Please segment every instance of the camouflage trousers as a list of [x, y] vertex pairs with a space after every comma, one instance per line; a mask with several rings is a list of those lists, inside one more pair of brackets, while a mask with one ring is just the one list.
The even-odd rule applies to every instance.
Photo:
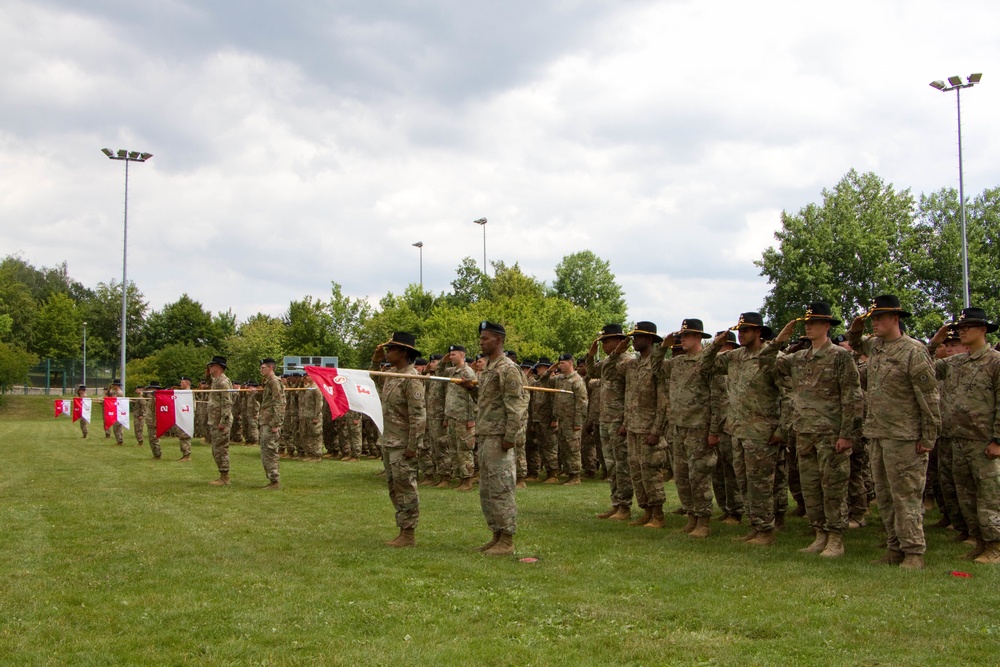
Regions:
[[553, 429], [549, 423], [543, 423], [539, 428], [541, 457], [545, 470], [551, 475], [558, 473], [560, 466], [559, 455], [560, 444], [557, 432]]
[[922, 501], [926, 474], [928, 454], [917, 454], [915, 450], [916, 441], [910, 440], [906, 441], [875, 438], [869, 440], [869, 451], [878, 506], [886, 532], [886, 542], [888, 549], [921, 556], [927, 550], [923, 526], [923, 512]]
[[826, 434], [797, 433], [797, 457], [803, 496], [808, 519], [813, 529], [842, 534], [847, 527], [847, 510], [848, 484], [850, 476], [850, 451], [836, 452], [837, 434]]
[[527, 477], [527, 432], [528, 424], [525, 413], [525, 419], [522, 420], [520, 428], [517, 435], [516, 450], [516, 476], [519, 481]]
[[601, 440], [607, 472], [607, 479], [610, 485], [611, 504], [616, 507], [631, 508], [633, 493], [626, 436], [619, 434], [623, 423], [620, 419], [619, 421], [600, 424], [601, 434]]
[[953, 471], [954, 460], [952, 439], [943, 437], [938, 439], [935, 449], [937, 453], [939, 483], [944, 503], [943, 511], [949, 519], [952, 526], [960, 533], [969, 533], [969, 525], [961, 509]]
[[479, 462], [480, 474], [480, 503], [487, 524], [492, 532], [513, 535], [516, 531], [517, 508], [515, 499], [516, 471], [515, 448], [506, 451], [502, 449], [503, 436], [496, 435], [480, 436]]
[[698, 517], [710, 517], [712, 512], [712, 472], [716, 464], [718, 453], [715, 448], [707, 445], [708, 428], [689, 428], [677, 426], [673, 433], [673, 464], [674, 480], [682, 506], [688, 514]]
[[116, 444], [123, 444], [124, 440], [124, 430], [122, 424], [116, 423], [112, 426], [111, 431], [113, 432]]
[[986, 442], [957, 439], [952, 440], [953, 448], [953, 473], [956, 490], [962, 514], [967, 522], [969, 535], [990, 542], [1000, 541], [1000, 459], [989, 459], [985, 453]]
[[428, 413], [427, 420], [427, 429], [422, 448], [418, 452], [418, 471], [425, 478], [432, 477], [443, 472], [438, 465], [443, 463], [441, 454], [442, 442], [447, 436], [447, 431], [443, 424], [443, 412], [432, 416]]
[[137, 443], [140, 446], [144, 444], [144, 439], [145, 421], [144, 417], [133, 418], [133, 433]]
[[646, 509], [663, 505], [665, 501], [665, 495], [663, 483], [663, 468], [666, 456], [666, 451], [661, 437], [655, 445], [647, 445], [648, 433], [636, 433], [629, 431], [627, 435], [628, 463], [632, 487], [637, 503], [641, 508]]
[[154, 420], [147, 427], [147, 436], [153, 456], [160, 457], [162, 454], [160, 439], [156, 432], [156, 425]]
[[868, 513], [870, 500], [872, 496], [871, 470], [864, 438], [859, 438], [854, 441], [850, 458], [850, 478], [848, 484], [848, 516], [849, 520], [859, 521]]
[[528, 476], [536, 479], [542, 466], [539, 441], [540, 437], [537, 432], [541, 426], [536, 422], [529, 422], [527, 426], [525, 450], [526, 462], [526, 471]]
[[581, 464], [583, 471], [595, 474], [599, 467], [600, 431], [598, 424], [588, 424], [583, 427], [581, 434]]
[[217, 425], [214, 426], [210, 425], [210, 435], [213, 457], [220, 473], [228, 473], [230, 469], [229, 450], [230, 441], [229, 438], [229, 429], [219, 430]]
[[306, 456], [313, 457], [318, 457], [322, 456], [322, 420], [318, 419], [315, 424], [311, 418], [300, 418], [298, 422], [298, 433], [300, 449]]
[[180, 449], [182, 456], [187, 456], [191, 454], [191, 437], [186, 434], [186, 433], [175, 424], [165, 435], [169, 437], [177, 437], [179, 440]]
[[339, 443], [339, 448], [344, 456], [359, 457], [362, 453], [362, 426], [360, 420], [355, 424], [353, 419], [345, 416], [338, 420], [338, 426], [336, 438]]
[[401, 529], [414, 529], [418, 526], [419, 514], [419, 502], [417, 482], [418, 463], [417, 458], [407, 459], [404, 455], [405, 449], [401, 447], [390, 447], [382, 446], [382, 453], [383, 462], [390, 499], [395, 510], [395, 518], [397, 526]]
[[[82, 436], [82, 437], [86, 438], [89, 433], [88, 422], [82, 418], [78, 420]], [[141, 444], [141, 438], [140, 441]]]
[[257, 440], [259, 444], [263, 469], [269, 481], [274, 482], [279, 482], [280, 478], [279, 467], [279, 450], [280, 430], [276, 433], [272, 431], [272, 426], [265, 424], [261, 424], [258, 429], [258, 436]]
[[798, 463], [797, 448], [797, 434], [791, 433], [787, 442], [780, 446], [782, 451], [776, 467], [775, 498], [775, 511], [782, 514], [788, 509], [788, 493], [790, 492], [796, 503], [804, 507], [805, 503], [802, 492]]
[[734, 469], [751, 527], [764, 532], [773, 530], [775, 526], [775, 482], [779, 459], [784, 456], [779, 446], [770, 444], [763, 440], [737, 439], [733, 439], [734, 449]]
[[468, 428], [466, 421], [454, 420], [449, 420], [447, 429], [449, 442], [449, 449], [452, 459], [452, 476], [462, 479], [472, 478], [475, 472], [474, 457], [475, 440], [476, 434], [475, 427]]
[[716, 447], [718, 453], [717, 460], [712, 476], [712, 483], [716, 501], [720, 508], [725, 514], [739, 518], [743, 516], [743, 499], [737, 479], [734, 464], [734, 444], [732, 436], [726, 433], [721, 433], [719, 443]]
[[560, 422], [559, 426], [556, 432], [559, 443], [559, 448], [563, 456], [563, 468], [569, 475], [580, 475], [582, 471], [582, 430], [575, 430], [571, 423], [567, 424]]

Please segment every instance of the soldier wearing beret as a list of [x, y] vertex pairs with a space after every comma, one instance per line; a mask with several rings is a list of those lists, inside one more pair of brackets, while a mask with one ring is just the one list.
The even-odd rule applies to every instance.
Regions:
[[582, 430], [586, 419], [588, 403], [587, 391], [583, 379], [575, 368], [575, 357], [571, 354], [564, 354], [559, 357], [557, 366], [559, 371], [553, 382], [555, 388], [570, 393], [559, 393], [553, 395], [552, 421], [550, 425], [559, 442], [559, 449], [566, 463], [568, 478], [563, 485], [579, 485], [582, 468]]
[[[475, 428], [476, 410], [475, 403], [467, 390], [455, 383], [449, 382], [445, 387], [444, 422], [446, 426], [447, 449], [450, 461], [442, 470], [438, 488], [449, 488], [452, 475], [461, 481], [457, 488], [463, 491], [471, 491], [475, 467], [473, 459], [476, 434]], [[466, 348], [461, 345], [450, 345], [448, 356], [448, 377], [460, 380], [476, 381], [476, 373], [466, 361]]]
[[209, 483], [214, 486], [225, 486], [230, 484], [229, 438], [232, 426], [233, 384], [226, 375], [227, 362], [226, 358], [218, 355], [213, 357], [207, 366], [212, 382], [208, 400], [208, 423], [213, 456], [219, 472], [219, 478]]
[[[864, 424], [864, 434], [868, 441], [877, 501], [887, 536], [887, 551], [876, 563], [896, 565], [904, 569], [924, 569], [925, 542], [922, 501], [929, 450], [934, 447], [940, 428], [939, 394], [932, 360], [923, 345], [901, 331], [901, 320], [910, 316], [894, 295], [881, 295], [873, 300], [867, 313], [855, 318], [848, 332], [851, 348], [867, 357], [868, 409]], [[866, 319], [872, 322], [872, 336], [863, 336]]]

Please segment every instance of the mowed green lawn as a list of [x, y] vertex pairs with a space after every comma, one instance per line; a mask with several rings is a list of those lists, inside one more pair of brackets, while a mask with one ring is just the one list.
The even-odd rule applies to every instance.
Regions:
[[[849, 533], [846, 558], [834, 562], [796, 552], [811, 541], [805, 521], [793, 518], [774, 549], [755, 549], [731, 540], [747, 530], [714, 525], [708, 541], [695, 541], [676, 531], [684, 521], [671, 515], [667, 530], [633, 528], [593, 518], [607, 503], [606, 484], [594, 481], [575, 488], [534, 485], [519, 493], [518, 557], [537, 556], [538, 562], [486, 558], [469, 550], [489, 537], [476, 495], [421, 487], [421, 521], [416, 549], [392, 550], [381, 543], [397, 534], [378, 462], [282, 462], [283, 491], [266, 492], [257, 448], [233, 446], [231, 488], [208, 487], [215, 474], [209, 448], [196, 442], [192, 463], [180, 464], [177, 440], [164, 440], [164, 460], [154, 462], [127, 431], [127, 447], [114, 447], [99, 429], [85, 442], [67, 418], [51, 418], [51, 400], [9, 396], [0, 411], [0, 532], [0, 664], [257, 665], [480, 664], [484, 665], [843, 664], [851, 665], [996, 664], [1000, 637], [1000, 570], [957, 560], [966, 547], [949, 543], [950, 531], [931, 530], [927, 571], [911, 572], [870, 564], [881, 538], [874, 526]], [[955, 569], [973, 573], [970, 579], [949, 575]]]

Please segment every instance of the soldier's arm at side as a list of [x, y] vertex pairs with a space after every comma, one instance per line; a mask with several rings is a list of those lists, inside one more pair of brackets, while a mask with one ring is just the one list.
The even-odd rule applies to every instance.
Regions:
[[505, 450], [516, 445], [521, 423], [521, 419], [524, 408], [524, 400], [522, 394], [526, 393], [523, 387], [521, 372], [517, 367], [510, 365], [502, 365], [498, 370], [500, 388], [505, 414], [505, 432], [503, 438], [503, 446]]
[[933, 448], [938, 437], [941, 423], [938, 387], [934, 368], [924, 349], [920, 346], [912, 351], [909, 358], [909, 375], [911, 384], [920, 412], [920, 426], [921, 434], [917, 447], [928, 451]]
[[426, 430], [426, 404], [423, 391], [423, 382], [416, 380], [406, 380], [405, 395], [407, 404], [408, 418], [408, 440], [406, 444], [406, 455], [415, 454], [421, 448]]

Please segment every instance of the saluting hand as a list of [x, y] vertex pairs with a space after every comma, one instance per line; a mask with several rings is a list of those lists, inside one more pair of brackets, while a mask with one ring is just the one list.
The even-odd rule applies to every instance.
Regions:
[[385, 360], [385, 354], [383, 344], [377, 345], [372, 357], [372, 361], [376, 364], [380, 364], [381, 362]]
[[784, 326], [775, 339], [775, 343], [783, 343], [789, 340], [794, 332], [798, 321], [797, 319], [793, 319]]
[[588, 356], [592, 357], [596, 356], [598, 349], [599, 339], [595, 339], [590, 346], [588, 352]]
[[932, 344], [939, 345], [945, 342], [950, 331], [950, 327], [947, 323], [938, 330], [930, 341]]
[[858, 315], [853, 321], [849, 330], [849, 333], [857, 334], [864, 332], [865, 321], [865, 317], [862, 315]]
[[675, 332], [670, 332], [661, 342], [661, 347], [666, 348], [672, 348], [675, 344], [676, 340], [675, 336]]
[[619, 343], [615, 349], [615, 353], [620, 354], [626, 352], [632, 340], [628, 337], [624, 337]]

